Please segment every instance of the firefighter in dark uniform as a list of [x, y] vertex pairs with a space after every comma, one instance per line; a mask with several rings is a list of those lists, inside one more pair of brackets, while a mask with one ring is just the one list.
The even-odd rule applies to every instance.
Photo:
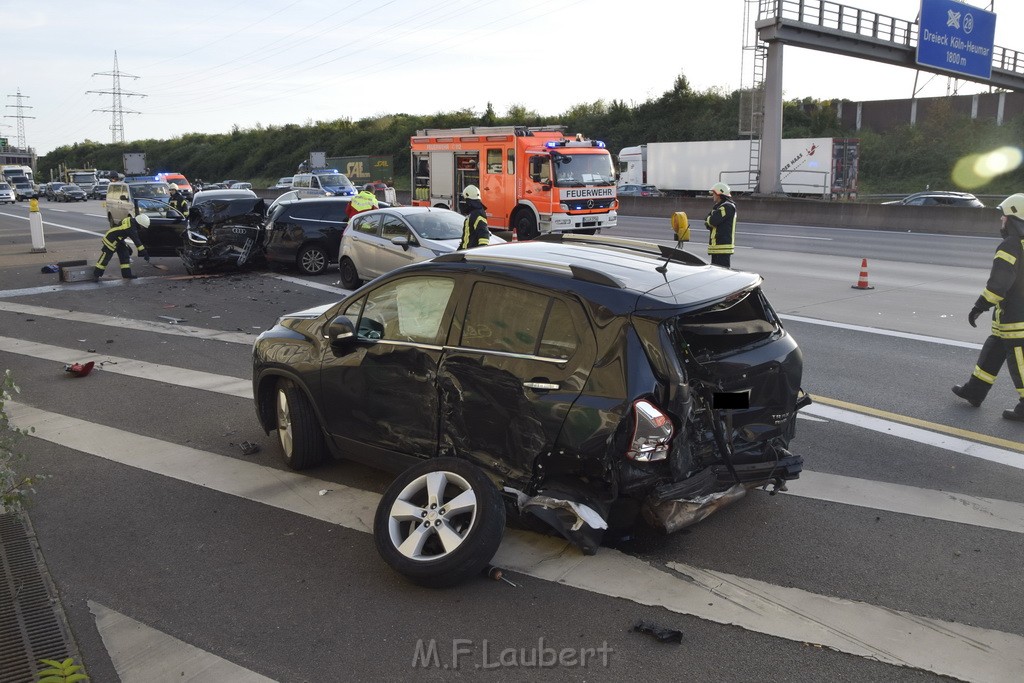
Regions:
[[474, 185], [467, 185], [462, 194], [464, 200], [463, 205], [466, 216], [463, 227], [463, 234], [459, 249], [466, 249], [488, 245], [491, 236], [486, 219], [486, 207], [481, 203], [479, 189]]
[[145, 247], [141, 239], [138, 228], [148, 228], [150, 224], [150, 219], [148, 215], [142, 214], [138, 216], [128, 216], [118, 225], [109, 229], [103, 237], [100, 257], [95, 265], [93, 273], [94, 280], [98, 281], [102, 276], [114, 253], [118, 256], [122, 279], [135, 279], [139, 276], [134, 275], [131, 270], [131, 249], [125, 242], [126, 238], [131, 238], [143, 259], [149, 263], [150, 257], [145, 252]]
[[731, 268], [731, 257], [735, 248], [735, 228], [737, 217], [736, 207], [731, 197], [731, 190], [727, 184], [719, 182], [713, 185], [710, 192], [715, 202], [705, 221], [705, 226], [709, 231], [708, 253], [711, 258], [711, 264]]
[[1001, 235], [1003, 239], [997, 248], [986, 287], [968, 315], [968, 323], [975, 328], [977, 317], [995, 306], [990, 336], [986, 339], [971, 377], [965, 384], [953, 386], [952, 392], [978, 408], [991, 388], [1000, 369], [1005, 361], [1020, 399], [1014, 408], [1003, 412], [1003, 418], [1024, 422], [1024, 194], [1019, 193], [1007, 197], [998, 207], [1001, 212]]
[[180, 192], [178, 186], [175, 184], [169, 184], [170, 195], [169, 206], [181, 213], [185, 220], [187, 221], [189, 212], [189, 202], [183, 193]]

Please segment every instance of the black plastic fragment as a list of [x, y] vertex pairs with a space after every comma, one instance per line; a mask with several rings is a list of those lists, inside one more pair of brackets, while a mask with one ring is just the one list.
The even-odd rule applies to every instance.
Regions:
[[670, 642], [681, 643], [683, 638], [683, 633], [679, 630], [662, 627], [652, 623], [643, 621], [639, 621], [632, 627], [631, 631], [645, 633], [651, 635], [660, 642]]

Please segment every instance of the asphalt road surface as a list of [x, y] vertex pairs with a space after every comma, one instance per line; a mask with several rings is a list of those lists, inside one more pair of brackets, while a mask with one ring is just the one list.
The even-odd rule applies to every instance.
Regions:
[[[805, 457], [805, 474], [777, 496], [758, 491], [691, 528], [666, 537], [645, 530], [588, 558], [554, 538], [509, 529], [495, 562], [512, 582], [478, 579], [450, 590], [424, 590], [404, 582], [377, 557], [369, 531], [376, 502], [389, 477], [342, 460], [298, 475], [283, 467], [275, 434], [263, 435], [253, 412], [249, 375], [251, 342], [281, 314], [341, 298], [336, 266], [317, 279], [282, 272], [190, 278], [176, 259], [157, 259], [167, 272], [136, 263], [139, 281], [62, 284], [41, 265], [79, 258], [95, 260], [106, 223], [99, 202], [42, 207], [47, 252], [31, 253], [27, 206], [0, 207], [0, 360], [22, 389], [6, 406], [16, 425], [36, 430], [19, 443], [27, 472], [48, 474], [33, 496], [28, 516], [92, 681], [608, 680], [1018, 681], [1024, 666], [1024, 427], [999, 417], [1017, 399], [1005, 370], [983, 407], [974, 410], [948, 390], [968, 377], [987, 331], [968, 327], [965, 316], [984, 285], [997, 238], [980, 238], [741, 224], [733, 267], [761, 273], [769, 297], [805, 353], [804, 387], [816, 401], [802, 412], [792, 449]], [[672, 243], [667, 221], [624, 217], [615, 234]], [[640, 621], [681, 632], [681, 642], [662, 642], [634, 628]], [[63, 364], [89, 359], [100, 366], [86, 378], [71, 378]], [[866, 257], [872, 290], [854, 289]], [[687, 249], [704, 256], [699, 224]], [[239, 445], [247, 440], [260, 448], [247, 456]]]

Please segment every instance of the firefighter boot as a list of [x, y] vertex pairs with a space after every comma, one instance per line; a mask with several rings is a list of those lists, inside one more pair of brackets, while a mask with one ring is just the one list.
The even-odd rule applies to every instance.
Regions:
[[94, 268], [93, 275], [92, 275], [94, 282], [98, 282], [102, 276], [104, 271], [98, 268]]
[[962, 385], [956, 385], [952, 387], [952, 392], [959, 397], [967, 401], [974, 407], [979, 407], [985, 398], [992, 385], [982, 381], [973, 376], [966, 383]]
[[1004, 410], [1002, 416], [1005, 419], [1021, 422], [1024, 422], [1024, 399], [1021, 399], [1015, 407], [1011, 410]]
[[122, 272], [122, 278], [125, 279], [138, 279], [139, 276], [135, 275], [130, 271], [132, 270], [125, 270], [123, 271]]

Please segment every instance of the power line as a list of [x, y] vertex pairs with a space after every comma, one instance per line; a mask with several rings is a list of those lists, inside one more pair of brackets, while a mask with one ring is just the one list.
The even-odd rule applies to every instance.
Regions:
[[17, 121], [17, 132], [18, 148], [22, 150], [27, 150], [24, 123], [24, 119], [29, 118], [35, 119], [35, 116], [28, 116], [23, 113], [23, 109], [31, 109], [32, 107], [22, 103], [22, 99], [28, 99], [29, 96], [25, 96], [20, 93], [19, 87], [16, 95], [9, 95], [7, 96], [16, 98], [16, 103], [13, 105], [5, 105], [9, 108], [16, 108], [17, 113], [13, 115], [5, 115], [5, 118], [15, 118]]
[[121, 97], [147, 97], [143, 94], [125, 91], [121, 87], [121, 77], [136, 79], [140, 77], [119, 71], [117, 53], [115, 49], [114, 58], [114, 68], [112, 72], [102, 72], [94, 73], [93, 76], [111, 76], [113, 80], [112, 90], [102, 91], [86, 91], [87, 94], [108, 94], [112, 96], [112, 105], [110, 109], [97, 109], [93, 111], [112, 113], [112, 124], [110, 128], [112, 132], [112, 143], [124, 143], [124, 137], [123, 114], [139, 114], [139, 111], [123, 109]]

